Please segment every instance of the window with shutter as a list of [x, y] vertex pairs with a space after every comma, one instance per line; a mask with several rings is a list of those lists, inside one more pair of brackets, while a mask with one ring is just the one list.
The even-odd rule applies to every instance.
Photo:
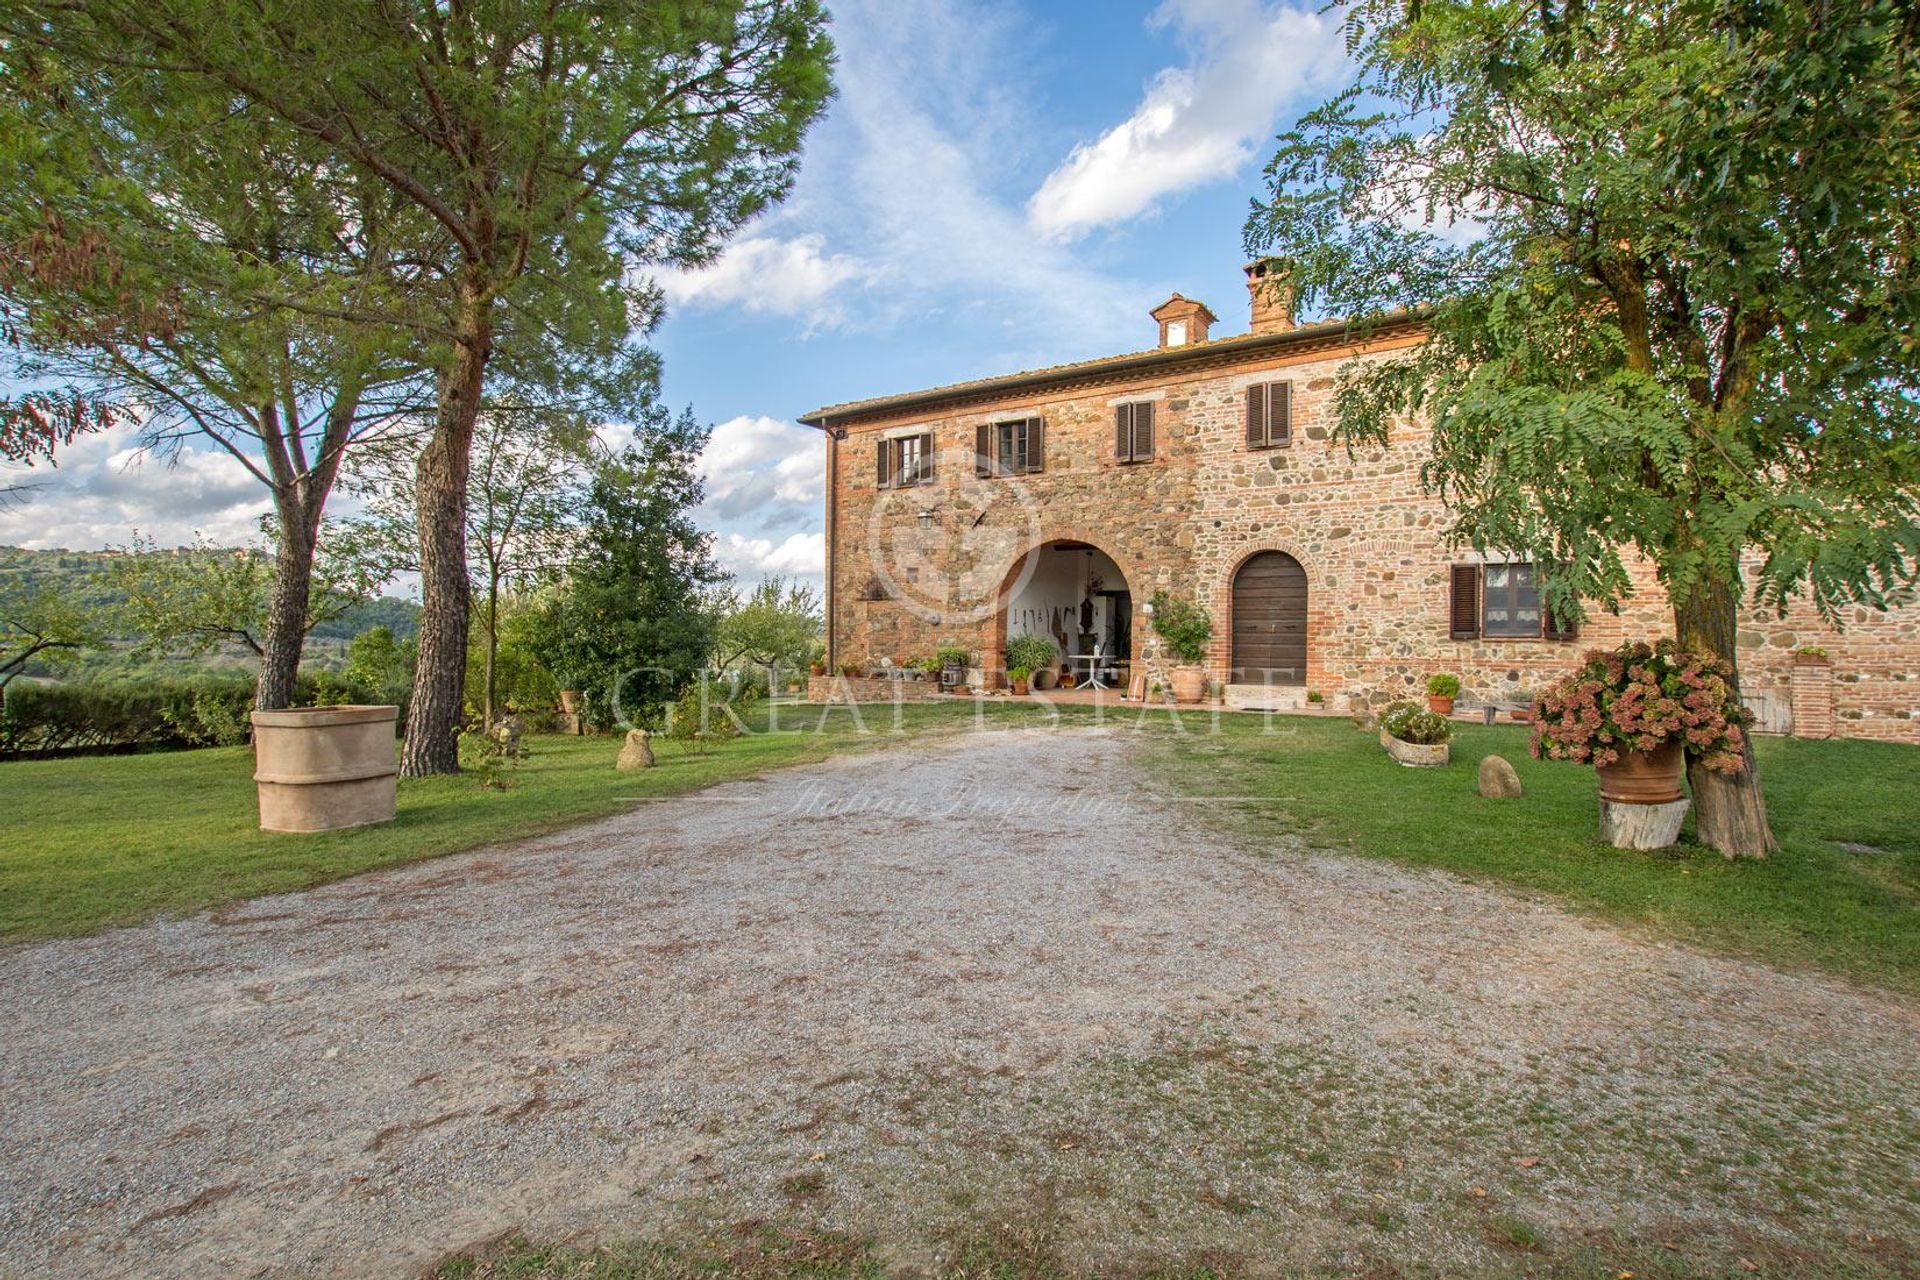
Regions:
[[933, 436], [931, 432], [877, 441], [877, 483], [880, 488], [904, 487], [929, 482], [934, 478]]
[[1456, 640], [1473, 640], [1479, 637], [1479, 606], [1480, 566], [1472, 564], [1458, 564], [1451, 567], [1450, 578], [1450, 638]]
[[1139, 402], [1116, 406], [1116, 459], [1121, 462], [1149, 462], [1153, 456], [1153, 426], [1154, 406], [1152, 402]]
[[983, 425], [976, 427], [976, 475], [983, 477], [1028, 474], [1042, 471], [1044, 446], [1042, 419], [1030, 418]]
[[1290, 444], [1291, 382], [1253, 384], [1247, 388], [1247, 446], [1252, 449], [1286, 446]]

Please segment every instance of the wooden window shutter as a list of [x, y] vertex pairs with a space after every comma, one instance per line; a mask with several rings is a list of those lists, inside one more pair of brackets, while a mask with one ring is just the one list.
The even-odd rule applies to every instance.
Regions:
[[1132, 461], [1132, 444], [1133, 404], [1122, 404], [1116, 407], [1116, 460], [1123, 462]]
[[1027, 441], [1026, 470], [1029, 474], [1043, 472], [1044, 456], [1044, 431], [1042, 419], [1035, 417], [1027, 421]]
[[931, 481], [935, 475], [934, 436], [930, 431], [920, 435], [920, 445], [917, 481]]
[[1450, 638], [1454, 640], [1470, 640], [1478, 638], [1480, 629], [1479, 606], [1481, 567], [1474, 564], [1457, 564], [1450, 567]]
[[1150, 402], [1135, 405], [1133, 441], [1133, 458], [1137, 461], [1151, 461], [1153, 455], [1154, 405]]
[[893, 481], [892, 458], [893, 453], [892, 442], [882, 438], [877, 444], [877, 481], [880, 488], [892, 487]]
[[1254, 384], [1247, 387], [1246, 443], [1248, 448], [1262, 448], [1267, 442], [1267, 394], [1268, 388], [1266, 384]]
[[976, 427], [976, 443], [975, 476], [984, 478], [994, 475], [993, 446], [993, 428], [985, 423]]
[[1267, 421], [1268, 443], [1278, 446], [1288, 446], [1291, 441], [1291, 382], [1268, 384], [1268, 416]]
[[1543, 599], [1542, 609], [1543, 635], [1545, 639], [1560, 641], [1569, 641], [1577, 638], [1578, 626], [1574, 620], [1559, 616], [1556, 611], [1547, 606]]

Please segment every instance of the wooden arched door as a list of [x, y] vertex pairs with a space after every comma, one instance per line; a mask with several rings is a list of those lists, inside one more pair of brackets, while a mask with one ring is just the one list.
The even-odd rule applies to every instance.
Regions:
[[1294, 557], [1283, 552], [1268, 551], [1255, 554], [1242, 564], [1232, 583], [1232, 681], [1236, 683], [1291, 685], [1304, 684], [1306, 672], [1307, 581], [1304, 569]]

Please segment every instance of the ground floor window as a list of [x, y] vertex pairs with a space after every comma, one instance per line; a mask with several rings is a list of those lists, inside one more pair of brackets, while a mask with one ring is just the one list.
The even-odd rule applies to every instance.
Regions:
[[1484, 567], [1483, 613], [1483, 633], [1490, 637], [1521, 637], [1538, 636], [1543, 632], [1540, 598], [1533, 565], [1521, 563], [1500, 565], [1490, 564]]

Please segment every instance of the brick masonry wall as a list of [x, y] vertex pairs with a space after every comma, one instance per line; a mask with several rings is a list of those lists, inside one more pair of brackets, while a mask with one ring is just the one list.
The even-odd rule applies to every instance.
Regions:
[[[1671, 610], [1647, 566], [1635, 566], [1636, 589], [1618, 616], [1595, 614], [1575, 640], [1450, 640], [1447, 567], [1465, 557], [1444, 544], [1450, 516], [1418, 483], [1427, 434], [1412, 423], [1396, 426], [1386, 447], [1349, 453], [1328, 440], [1334, 380], [1344, 360], [1384, 356], [1409, 338], [1358, 356], [1350, 350], [1248, 358], [1241, 365], [1094, 385], [923, 414], [851, 422], [833, 454], [833, 642], [836, 661], [912, 660], [950, 641], [976, 650], [989, 670], [1002, 666], [1004, 610], [991, 607], [1028, 551], [1051, 542], [1075, 539], [1096, 545], [1120, 566], [1132, 595], [1135, 669], [1161, 672], [1170, 665], [1141, 606], [1160, 588], [1196, 600], [1211, 610], [1215, 637], [1207, 659], [1213, 679], [1225, 681], [1231, 661], [1232, 577], [1247, 557], [1264, 550], [1287, 551], [1305, 568], [1308, 584], [1308, 689], [1374, 700], [1418, 691], [1427, 674], [1445, 670], [1461, 675], [1464, 704], [1512, 701], [1571, 667], [1584, 649], [1672, 633]], [[1835, 734], [1920, 743], [1920, 608], [1848, 611], [1843, 632], [1825, 625], [1807, 603], [1796, 603], [1784, 618], [1751, 610], [1739, 631], [1743, 685], [1781, 726], [1792, 704], [1795, 648], [1821, 645], [1831, 659]], [[1045, 422], [1045, 465], [1041, 474], [975, 480], [972, 463], [976, 426], [1028, 416]], [[1245, 446], [1245, 387], [1269, 379], [1293, 382], [1293, 444], [1252, 451]], [[875, 441], [908, 431], [931, 431], [938, 459], [933, 483], [887, 490], [877, 484]], [[1115, 461], [1114, 406], [1138, 399], [1155, 404], [1154, 459], [1137, 465]]]

